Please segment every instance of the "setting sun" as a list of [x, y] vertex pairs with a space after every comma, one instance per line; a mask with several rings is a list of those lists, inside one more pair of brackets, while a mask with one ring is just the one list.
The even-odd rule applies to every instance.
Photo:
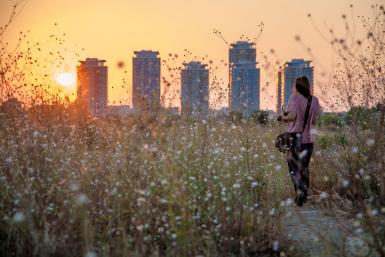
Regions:
[[59, 84], [65, 87], [71, 87], [75, 86], [75, 75], [71, 73], [67, 72], [60, 72], [55, 78], [55, 79], [57, 82]]

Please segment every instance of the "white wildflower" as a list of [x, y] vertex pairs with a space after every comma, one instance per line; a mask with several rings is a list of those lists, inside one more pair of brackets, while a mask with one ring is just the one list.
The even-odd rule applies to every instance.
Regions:
[[5, 161], [7, 162], [5, 163], [9, 165], [12, 164], [13, 160], [12, 157], [8, 157]]
[[365, 173], [365, 170], [362, 168], [360, 168], [358, 172], [362, 177]]
[[13, 218], [13, 222], [18, 223], [20, 223], [24, 221], [25, 220], [25, 216], [22, 212], [18, 212], [14, 214]]
[[140, 206], [147, 201], [146, 200], [144, 197], [138, 197], [137, 200], [137, 204]]
[[316, 128], [311, 128], [310, 130], [310, 134], [313, 135], [317, 135], [318, 132]]
[[345, 179], [343, 179], [342, 181], [342, 185], [345, 189], [346, 188], [350, 185], [350, 181]]
[[80, 186], [76, 183], [72, 183], [71, 185], [70, 183], [69, 189], [74, 192], [74, 191], [78, 191], [80, 188]]
[[374, 209], [370, 211], [370, 215], [373, 216], [377, 216], [379, 213], [378, 209]]
[[97, 257], [97, 255], [94, 251], [90, 251], [86, 253], [85, 256], [86, 257]]
[[366, 142], [367, 146], [370, 146], [374, 145], [375, 142], [374, 139], [369, 138], [369, 140], [368, 138]]
[[83, 205], [88, 203], [89, 201], [89, 200], [86, 194], [82, 193], [80, 194], [79, 194], [76, 200], [76, 201], [79, 205]]
[[325, 199], [329, 197], [329, 194], [326, 192], [321, 192], [320, 197], [321, 199]]
[[302, 151], [301, 151], [298, 156], [300, 160], [301, 159], [304, 159], [306, 155], [308, 152], [306, 149]]
[[288, 198], [286, 201], [286, 205], [288, 206], [292, 205], [294, 201], [293, 200], [292, 198]]
[[273, 251], [278, 252], [279, 250], [279, 242], [278, 241], [274, 241], [273, 244]]
[[234, 183], [236, 184], [233, 184], [233, 188], [236, 189], [238, 189], [242, 186], [238, 183]]

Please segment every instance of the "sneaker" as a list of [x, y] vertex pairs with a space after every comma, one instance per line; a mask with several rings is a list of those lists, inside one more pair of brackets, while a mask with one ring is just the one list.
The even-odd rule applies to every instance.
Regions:
[[303, 204], [306, 200], [306, 196], [304, 191], [302, 190], [298, 190], [297, 193], [297, 197], [296, 195], [295, 201], [298, 206], [302, 206]]
[[306, 203], [307, 202], [307, 198], [308, 194], [306, 189], [304, 192], [304, 196], [303, 203]]

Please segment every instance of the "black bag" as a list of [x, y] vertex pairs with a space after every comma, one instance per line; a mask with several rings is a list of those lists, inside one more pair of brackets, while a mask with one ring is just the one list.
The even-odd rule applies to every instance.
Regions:
[[284, 133], [279, 135], [276, 140], [275, 142], [275, 146], [277, 147], [279, 151], [285, 153], [288, 151], [295, 149], [298, 145], [299, 140], [301, 140], [301, 134], [299, 133], [292, 133], [286, 132]]
[[279, 151], [285, 153], [288, 151], [293, 150], [297, 147], [301, 146], [302, 138], [302, 134], [306, 127], [308, 119], [309, 113], [310, 108], [312, 100], [312, 96], [311, 95], [308, 99], [304, 122], [302, 132], [300, 133], [293, 132], [295, 133], [286, 132], [278, 136], [275, 142], [275, 146], [277, 147]]

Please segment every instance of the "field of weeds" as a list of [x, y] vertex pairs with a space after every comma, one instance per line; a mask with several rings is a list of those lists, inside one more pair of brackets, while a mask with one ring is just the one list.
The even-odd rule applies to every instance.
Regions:
[[273, 141], [280, 128], [272, 125], [260, 126], [250, 121], [235, 123], [225, 120], [198, 120], [182, 119], [167, 115], [116, 120], [98, 120], [74, 115], [62, 107], [57, 107], [52, 110], [2, 113], [0, 158], [1, 162], [0, 198], [1, 212], [1, 252], [10, 256], [68, 256], [96, 253], [100, 256], [183, 256], [202, 255], [207, 256], [269, 254], [279, 242], [280, 218], [282, 211], [281, 202], [291, 196], [292, 191], [283, 156], [274, 148]]

